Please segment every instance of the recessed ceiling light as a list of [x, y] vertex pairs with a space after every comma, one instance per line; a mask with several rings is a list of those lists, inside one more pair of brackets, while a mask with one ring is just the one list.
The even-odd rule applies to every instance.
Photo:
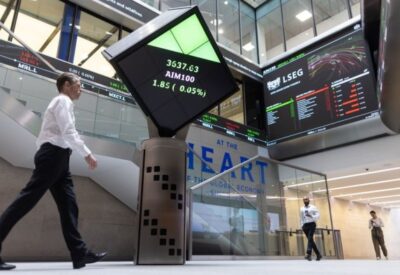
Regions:
[[302, 22], [303, 22], [311, 18], [312, 16], [312, 14], [307, 10], [305, 10], [301, 12], [296, 15], [296, 18]]
[[348, 194], [343, 194], [332, 196], [337, 198], [341, 197], [345, 197], [357, 195], [361, 195], [377, 193], [384, 192], [399, 190], [400, 190], [400, 187], [396, 187], [398, 188], [394, 188], [382, 189], [370, 191], [360, 192]]
[[224, 4], [227, 5], [228, 5], [228, 1], [224, 1]]
[[219, 20], [217, 21], [217, 19], [213, 19], [213, 20], [210, 21], [210, 24], [215, 25], [217, 24], [218, 21], [218, 26], [219, 24], [220, 26], [223, 22], [222, 19], [218, 19]]
[[219, 30], [218, 28], [218, 33], [221, 34], [225, 33], [224, 32], [224, 30], [220, 28]]
[[251, 42], [249, 42], [242, 47], [245, 51], [249, 51], [248, 52], [253, 50], [255, 47]]
[[400, 203], [400, 200], [394, 200], [393, 201], [389, 201], [377, 202], [371, 204], [376, 205], [389, 204]]
[[[400, 178], [394, 178], [394, 179], [378, 181], [371, 182], [365, 183], [363, 183], [351, 185], [341, 186], [343, 187], [330, 188], [329, 191], [339, 190], [344, 189], [355, 188], [364, 186], [375, 185], [385, 183], [395, 182], [400, 181]], [[314, 191], [314, 193], [320, 192], [322, 191]]]
[[[400, 169], [400, 167], [392, 167], [394, 168], [383, 169], [374, 171], [370, 171], [361, 173], [352, 174], [344, 176], [340, 176], [331, 178], [327, 178], [328, 183], [330, 183], [333, 181], [335, 181], [350, 178], [362, 176], [375, 174], [388, 172], [398, 170]], [[297, 187], [301, 186], [314, 184], [321, 183], [325, 183], [325, 180], [315, 180], [317, 181], [305, 182], [306, 183], [293, 184], [296, 182], [291, 182], [293, 183], [289, 186], [288, 187], [290, 188]]]
[[396, 197], [400, 197], [400, 194], [396, 195], [394, 195], [382, 196], [374, 197], [362, 198], [354, 200], [355, 201], [363, 201], [368, 200], [366, 201], [371, 201], [379, 199], [383, 199]]

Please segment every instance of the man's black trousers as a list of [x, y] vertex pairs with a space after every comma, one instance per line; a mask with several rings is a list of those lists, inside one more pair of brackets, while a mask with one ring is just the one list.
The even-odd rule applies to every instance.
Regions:
[[86, 253], [87, 249], [78, 230], [78, 208], [75, 195], [73, 188], [73, 183], [69, 169], [69, 161], [71, 150], [52, 145], [51, 143], [44, 143], [34, 156], [35, 168], [29, 181], [9, 207], [5, 211], [0, 218], [0, 253], [2, 243], [10, 231], [17, 222], [34, 207], [47, 191], [49, 189], [57, 205], [61, 221], [63, 235], [68, 248], [71, 254], [72, 259], [78, 259]]
[[302, 228], [302, 229], [306, 236], [308, 241], [307, 248], [307, 255], [311, 255], [312, 251], [313, 249], [316, 255], [320, 255], [320, 253], [315, 243], [313, 238], [315, 231], [316, 227], [316, 223], [314, 222], [310, 222], [312, 223], [305, 223]]

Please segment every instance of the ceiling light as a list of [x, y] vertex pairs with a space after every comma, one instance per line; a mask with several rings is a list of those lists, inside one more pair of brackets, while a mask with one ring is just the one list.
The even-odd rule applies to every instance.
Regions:
[[218, 33], [221, 34], [225, 33], [224, 32], [224, 30], [222, 29], [218, 29]]
[[301, 12], [296, 15], [296, 18], [302, 22], [303, 22], [307, 20], [312, 17], [312, 14], [307, 10], [305, 10]]
[[[339, 190], [344, 189], [360, 187], [372, 185], [384, 183], [386, 183], [400, 181], [400, 178], [396, 178], [394, 179], [379, 181], [371, 182], [367, 183], [363, 183], [351, 185], [344, 186], [342, 187], [330, 188], [329, 191]], [[327, 191], [325, 190], [321, 190], [323, 191], [314, 191], [314, 193], [323, 192]]]
[[215, 25], [218, 23], [218, 25], [221, 25], [223, 23], [222, 19], [218, 19], [218, 22], [217, 19], [214, 19], [210, 21], [210, 24]]
[[242, 47], [245, 51], [249, 51], [248, 52], [253, 50], [255, 47], [251, 42], [249, 42]]
[[393, 200], [395, 201], [392, 201], [378, 202], [372, 204], [374, 205], [389, 204], [398, 203], [400, 203], [400, 200]]
[[228, 1], [224, 1], [224, 4], [227, 5], [228, 5]]
[[400, 197], [400, 193], [399, 195], [395, 195], [383, 196], [368, 198], [364, 198], [353, 200], [356, 201], [365, 201], [365, 200], [369, 201], [381, 199], [391, 198], [396, 197]]
[[[352, 174], [344, 176], [329, 178], [327, 180], [329, 183], [333, 181], [361, 176], [368, 175], [376, 174], [381, 173], [388, 172], [400, 169], [400, 167], [392, 167], [394, 168], [383, 169], [381, 170], [371, 171], [360, 173]], [[289, 188], [307, 185], [319, 183], [323, 183], [326, 181], [324, 180], [315, 180], [317, 181], [308, 182], [297, 184], [293, 184], [289, 186], [286, 186]]]
[[400, 187], [396, 187], [398, 188], [393, 188], [383, 189], [370, 191], [360, 192], [347, 194], [343, 194], [332, 196], [336, 198], [342, 197], [346, 197], [356, 195], [360, 195], [371, 194], [375, 193], [391, 191], [400, 190]]

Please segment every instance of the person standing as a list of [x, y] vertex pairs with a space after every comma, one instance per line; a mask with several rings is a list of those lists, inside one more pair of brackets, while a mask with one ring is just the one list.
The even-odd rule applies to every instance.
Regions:
[[[83, 156], [90, 169], [96, 169], [97, 161], [79, 135], [75, 127], [75, 119], [73, 111], [73, 100], [79, 99], [81, 83], [77, 75], [70, 73], [62, 73], [57, 79], [56, 83], [59, 95], [52, 99], [45, 112], [41, 129], [36, 143], [38, 148], [34, 158], [35, 167], [29, 181], [16, 198], [0, 217], [0, 254], [1, 252], [1, 245], [15, 224], [35, 206], [48, 189], [56, 203], [61, 221], [63, 235], [71, 256], [74, 269], [83, 268], [86, 264], [97, 262], [106, 256], [107, 252], [95, 253], [88, 249], [78, 230], [78, 208], [73, 187], [73, 183], [69, 167], [70, 155], [73, 149]], [[15, 268], [15, 265], [5, 263], [0, 256], [0, 270], [9, 270]]]
[[385, 247], [384, 237], [383, 233], [382, 228], [384, 225], [381, 219], [377, 216], [375, 211], [371, 210], [370, 213], [371, 217], [372, 217], [369, 221], [369, 229], [371, 229], [371, 234], [377, 260], [381, 260], [380, 248], [381, 248], [386, 259], [388, 259], [388, 255], [386, 245]]
[[316, 221], [320, 218], [320, 214], [318, 210], [314, 205], [310, 204], [310, 200], [308, 197], [304, 197], [303, 200], [304, 206], [300, 208], [301, 227], [307, 238], [307, 249], [305, 259], [311, 261], [312, 259], [311, 255], [313, 249], [315, 253], [317, 261], [321, 260], [322, 256], [319, 251], [315, 243], [313, 238], [316, 228]]

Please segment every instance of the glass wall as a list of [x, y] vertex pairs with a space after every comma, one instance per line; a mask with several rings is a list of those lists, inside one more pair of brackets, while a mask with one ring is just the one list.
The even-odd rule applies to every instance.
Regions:
[[165, 11], [171, 8], [181, 7], [186, 6], [190, 6], [190, 0], [162, 0], [164, 1], [160, 1], [161, 7], [161, 11]]
[[282, 6], [283, 14], [283, 21], [285, 33], [286, 44], [287, 50], [289, 50], [308, 40], [314, 36], [312, 11], [311, 4], [311, 0], [291, 0], [283, 2]]
[[206, 23], [214, 37], [215, 39], [216, 37], [217, 28], [216, 11], [217, 4], [216, 0], [192, 0], [191, 3], [193, 5], [197, 5], [199, 8]]
[[[258, 37], [258, 43], [260, 59], [260, 64], [264, 64], [270, 59], [283, 53], [284, 51], [289, 50], [303, 43], [317, 35], [319, 35], [348, 20], [352, 14], [353, 17], [360, 14], [360, 0], [270, 0], [258, 8], [256, 12]], [[351, 7], [351, 12], [348, 8]]]
[[245, 124], [244, 113], [244, 105], [243, 86], [241, 83], [237, 83], [239, 88], [239, 91], [234, 94], [217, 106], [216, 106], [209, 111], [208, 112], [237, 122], [243, 124]]
[[254, 63], [258, 63], [257, 44], [256, 26], [255, 21], [255, 13], [254, 9], [247, 5], [240, 3], [240, 19], [241, 31], [242, 55], [248, 58], [254, 62]]
[[349, 20], [349, 14], [347, 6], [346, 0], [313, 0], [313, 5], [316, 25], [317, 33], [318, 35], [322, 33], [331, 29], [339, 24]]
[[150, 6], [158, 9], [159, 7], [160, 0], [138, 0]]
[[243, 112], [244, 106], [242, 86], [243, 85], [239, 85], [240, 89], [240, 90], [221, 103], [219, 106], [219, 115], [225, 118], [244, 124], [244, 110]]
[[360, 15], [361, 8], [360, 5], [360, 0], [349, 0], [350, 2], [351, 10], [353, 18], [354, 17], [358, 15]]
[[[300, 208], [304, 206], [303, 197], [307, 196], [311, 198], [311, 203], [317, 207], [320, 213], [320, 218], [317, 222], [317, 228], [314, 238], [322, 256], [336, 256], [333, 239], [330, 207], [328, 199], [325, 176], [286, 165], [260, 157], [198, 188], [192, 187], [192, 205], [191, 210], [193, 255], [237, 255], [260, 256], [304, 256], [306, 251], [306, 238], [301, 228]], [[201, 177], [201, 174], [193, 174], [190, 178]], [[188, 175], [196, 171], [188, 170]]]
[[278, 55], [285, 51], [284, 36], [281, 7], [280, 4], [280, 0], [272, 0], [267, 3], [257, 10], [257, 22], [258, 38], [260, 58], [260, 63], [263, 64], [269, 59]]
[[[22, 0], [18, 14], [16, 24], [13, 32], [24, 41], [28, 42], [30, 47], [37, 51], [43, 52], [47, 55], [55, 57], [57, 54], [58, 43], [59, 39], [64, 7], [64, 3], [52, 0], [39, 0], [35, 1], [27, 0]], [[12, 11], [7, 17], [6, 25], [10, 27], [9, 23], [11, 20], [14, 13]], [[3, 7], [0, 11], [4, 16]], [[6, 39], [2, 34], [1, 39]], [[18, 42], [13, 40], [13, 42], [18, 43]], [[14, 3], [16, 1], [10, 1]]]
[[217, 24], [218, 34], [218, 42], [230, 49], [236, 52], [240, 53], [241, 49], [239, 19], [239, 0], [226, 0], [224, 1], [218, 1], [218, 15], [213, 24]]

